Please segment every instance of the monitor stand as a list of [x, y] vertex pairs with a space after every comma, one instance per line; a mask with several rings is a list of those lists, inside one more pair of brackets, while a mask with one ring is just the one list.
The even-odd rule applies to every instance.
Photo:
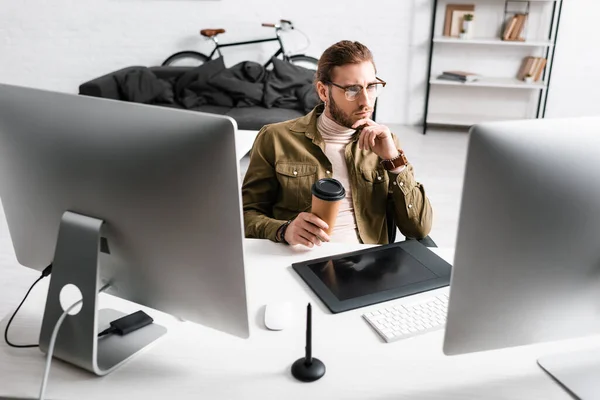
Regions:
[[59, 298], [62, 288], [69, 283], [78, 287], [82, 294], [83, 302], [81, 310], [75, 315], [69, 315], [63, 322], [58, 334], [54, 350], [54, 356], [64, 361], [68, 362], [99, 375], [106, 375], [128, 360], [136, 353], [166, 333], [166, 328], [156, 324], [151, 324], [139, 330], [124, 336], [113, 335], [98, 339], [98, 332], [110, 326], [110, 322], [125, 315], [119, 311], [108, 309], [98, 310], [98, 293], [101, 286], [99, 260], [102, 220], [67, 211], [63, 215], [61, 220], [40, 336], [40, 349], [47, 354], [52, 332], [56, 323], [63, 312]]
[[557, 381], [574, 397], [581, 400], [600, 399], [600, 349], [593, 349], [584, 351], [556, 354], [541, 357], [538, 361], [539, 366], [543, 369]]

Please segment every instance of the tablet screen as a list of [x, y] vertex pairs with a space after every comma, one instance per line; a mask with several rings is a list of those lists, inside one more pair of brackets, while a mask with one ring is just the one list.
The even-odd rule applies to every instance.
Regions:
[[340, 301], [398, 288], [407, 285], [439, 277], [400, 247], [391, 247], [386, 249], [308, 264], [310, 269], [330, 290]]

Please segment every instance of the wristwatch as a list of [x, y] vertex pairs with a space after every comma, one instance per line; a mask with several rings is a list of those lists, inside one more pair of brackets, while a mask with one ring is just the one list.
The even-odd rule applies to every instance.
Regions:
[[292, 221], [293, 220], [288, 220], [283, 224], [279, 227], [276, 233], [276, 241], [280, 243], [286, 243], [287, 245], [287, 241], [285, 239], [285, 233], [287, 229], [287, 228]]
[[408, 161], [403, 151], [399, 149], [398, 148], [399, 154], [397, 157], [387, 160], [383, 160], [379, 163], [383, 166], [384, 169], [388, 170], [393, 170], [399, 167], [406, 165]]

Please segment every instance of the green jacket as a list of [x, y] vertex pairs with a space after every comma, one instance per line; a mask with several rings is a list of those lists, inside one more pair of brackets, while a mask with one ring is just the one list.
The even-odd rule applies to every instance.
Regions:
[[[294, 218], [301, 212], [311, 212], [311, 187], [315, 180], [332, 176], [332, 166], [324, 151], [326, 145], [317, 129], [317, 117], [325, 110], [321, 104], [304, 117], [263, 127], [254, 142], [249, 165], [242, 188], [245, 234], [247, 238], [261, 238], [275, 241], [276, 231], [286, 221]], [[407, 237], [421, 239], [429, 234], [432, 221], [432, 208], [422, 185], [414, 180], [413, 166], [409, 164], [400, 174], [390, 173], [381, 167], [379, 158], [374, 152], [358, 149], [356, 134], [345, 150], [356, 222], [360, 239], [363, 243], [388, 244], [386, 214], [386, 204], [392, 200], [395, 213], [395, 221], [402, 234]]]

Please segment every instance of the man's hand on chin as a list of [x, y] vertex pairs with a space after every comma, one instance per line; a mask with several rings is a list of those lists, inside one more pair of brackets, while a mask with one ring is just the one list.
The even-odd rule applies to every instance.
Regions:
[[356, 121], [352, 126], [353, 130], [362, 127], [358, 141], [358, 145], [359, 149], [372, 151], [376, 154], [383, 160], [388, 160], [396, 158], [399, 154], [398, 150], [388, 127], [384, 125], [378, 124], [370, 119], [366, 118]]

